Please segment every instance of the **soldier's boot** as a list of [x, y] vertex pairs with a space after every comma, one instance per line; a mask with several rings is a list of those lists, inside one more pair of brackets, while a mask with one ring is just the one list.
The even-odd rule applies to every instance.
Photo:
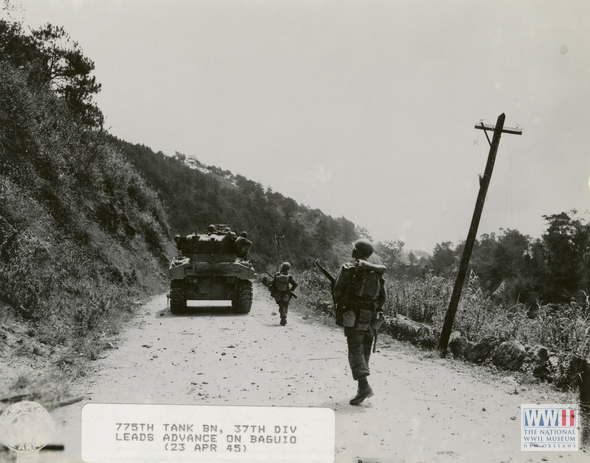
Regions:
[[366, 377], [362, 377], [364, 378], [359, 378], [358, 384], [357, 395], [352, 399], [348, 402], [352, 405], [358, 405], [362, 403], [366, 398], [371, 398], [374, 394], [372, 389], [370, 386]]
[[287, 324], [287, 320], [286, 317], [282, 317], [280, 323], [281, 326], [285, 326]]

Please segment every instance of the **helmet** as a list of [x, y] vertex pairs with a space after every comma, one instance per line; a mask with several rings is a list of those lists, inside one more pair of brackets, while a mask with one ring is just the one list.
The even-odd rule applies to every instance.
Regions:
[[285, 263], [281, 264], [280, 269], [281, 271], [286, 270], [286, 271], [290, 270], [291, 266], [291, 264], [287, 262], [283, 262]]
[[247, 232], [245, 231], [244, 231], [239, 235], [242, 237], [247, 238], [248, 236]]
[[354, 249], [362, 258], [368, 259], [372, 254], [374, 250], [373, 244], [367, 239], [361, 238], [353, 243]]

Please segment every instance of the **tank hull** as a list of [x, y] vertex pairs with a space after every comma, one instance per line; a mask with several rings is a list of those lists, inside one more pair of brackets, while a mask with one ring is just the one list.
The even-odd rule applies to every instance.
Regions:
[[185, 260], [173, 261], [169, 270], [169, 275], [173, 286], [183, 286], [187, 300], [232, 300], [236, 297], [236, 293], [239, 280], [252, 280], [255, 276], [254, 270], [251, 266], [237, 261], [231, 262], [192, 262]]
[[249, 313], [252, 302], [252, 285], [251, 281], [255, 276], [255, 272], [249, 260], [238, 259], [233, 251], [233, 243], [231, 235], [211, 234], [209, 235], [190, 235], [177, 241], [181, 255], [173, 259], [169, 267], [170, 289], [170, 303], [172, 313], [181, 313], [186, 310], [187, 301], [226, 300], [231, 301], [235, 311], [239, 313]]

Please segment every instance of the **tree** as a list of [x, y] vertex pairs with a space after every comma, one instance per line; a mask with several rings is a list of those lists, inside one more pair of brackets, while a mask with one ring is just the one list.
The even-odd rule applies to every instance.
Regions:
[[505, 231], [502, 229], [498, 239], [498, 245], [493, 255], [493, 269], [492, 278], [493, 290], [504, 281], [511, 281], [515, 282], [525, 275], [525, 256], [532, 239], [516, 230], [509, 229]]
[[399, 239], [395, 241], [386, 241], [383, 243], [379, 242], [376, 246], [376, 252], [381, 258], [388, 271], [392, 271], [402, 263], [403, 248], [405, 243]]
[[453, 250], [453, 246], [452, 242], [444, 242], [434, 246], [431, 262], [435, 274], [440, 275], [450, 276], [456, 264], [455, 252]]
[[515, 294], [507, 294], [511, 298], [518, 298], [520, 285], [527, 278], [523, 278], [526, 272], [525, 265], [525, 252], [530, 246], [530, 237], [523, 235], [517, 230], [505, 230], [501, 229], [499, 234], [484, 234], [476, 241], [471, 258], [471, 267], [478, 276], [483, 289], [493, 294], [504, 281], [505, 292], [515, 292]]
[[344, 217], [341, 217], [335, 220], [339, 223], [340, 230], [340, 234], [342, 242], [346, 243], [350, 243], [355, 241], [357, 236], [355, 231], [355, 227], [354, 223], [348, 220]]
[[333, 235], [331, 232], [331, 228], [327, 216], [326, 216], [318, 210], [316, 210], [318, 217], [316, 221], [315, 228], [314, 236], [316, 243], [318, 249], [320, 253], [324, 254], [328, 253], [331, 249], [332, 244], [333, 240]]
[[357, 225], [355, 228], [356, 236], [359, 238], [365, 238], [372, 242], [373, 240], [369, 231], [365, 228]]
[[492, 282], [494, 270], [493, 265], [493, 256], [498, 246], [498, 241], [495, 233], [483, 234], [475, 241], [470, 261], [471, 268], [478, 276], [480, 282], [485, 289], [492, 288], [494, 283]]
[[588, 293], [590, 288], [588, 284], [590, 245], [590, 225], [575, 217], [578, 212], [574, 210], [569, 214], [564, 212], [543, 217], [549, 224], [547, 232], [542, 235], [543, 253], [542, 257], [545, 265], [545, 283], [547, 290], [546, 297], [559, 301], [564, 301], [573, 296], [576, 291], [583, 289]]
[[30, 65], [30, 63], [39, 58], [39, 51], [33, 38], [25, 34], [20, 24], [4, 20], [0, 20], [0, 60], [11, 63], [14, 67], [19, 68]]
[[286, 220], [289, 220], [293, 218], [297, 212], [299, 208], [297, 202], [291, 198], [284, 198], [282, 204], [282, 210], [284, 214]]
[[101, 112], [91, 98], [100, 91], [101, 86], [91, 74], [94, 69], [94, 62], [84, 56], [78, 43], [72, 40], [62, 27], [58, 27], [47, 24], [36, 30], [32, 31], [30, 35], [26, 34], [19, 23], [0, 19], [0, 59], [10, 63], [28, 74], [28, 84], [32, 86], [47, 86], [66, 101], [71, 109], [77, 114], [81, 123], [96, 128], [102, 129], [104, 118]]
[[97, 83], [95, 77], [90, 75], [95, 67], [93, 61], [84, 56], [78, 43], [72, 40], [63, 28], [47, 24], [32, 33], [36, 43], [37, 47], [47, 60], [40, 76], [45, 79], [57, 93], [63, 96], [77, 112], [86, 116], [88, 112], [95, 109], [94, 105], [91, 103], [92, 95], [98, 93], [101, 88], [101, 84]]

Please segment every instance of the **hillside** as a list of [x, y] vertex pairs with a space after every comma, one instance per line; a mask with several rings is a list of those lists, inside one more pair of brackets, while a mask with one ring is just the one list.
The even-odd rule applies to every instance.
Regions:
[[[312, 209], [244, 177], [215, 166], [205, 166], [197, 158], [188, 158], [179, 152], [173, 157], [153, 152], [149, 147], [131, 144], [114, 138], [114, 143], [158, 193], [166, 209], [170, 222], [172, 234], [186, 234], [205, 230], [209, 224], [227, 224], [239, 232], [247, 231], [254, 244], [251, 254], [254, 266], [262, 271], [277, 267], [279, 260], [291, 260], [297, 269], [308, 269], [316, 257], [333, 265], [349, 256], [350, 243], [356, 239], [357, 235], [355, 224], [344, 218], [333, 218], [318, 209]], [[342, 244], [346, 245], [346, 256], [341, 256], [339, 250]]]
[[[102, 128], [102, 114], [91, 99], [100, 87], [90, 75], [94, 64], [85, 57], [62, 29], [48, 26], [32, 34], [25, 33], [18, 24], [0, 21], [0, 224], [0, 356], [16, 354], [18, 358], [40, 358], [75, 378], [78, 360], [95, 357], [105, 343], [104, 338], [118, 330], [120, 320], [132, 312], [136, 300], [165, 290], [167, 283], [164, 269], [172, 251], [167, 213], [157, 195], [111, 143]], [[49, 48], [50, 41], [65, 43], [64, 48]]]

